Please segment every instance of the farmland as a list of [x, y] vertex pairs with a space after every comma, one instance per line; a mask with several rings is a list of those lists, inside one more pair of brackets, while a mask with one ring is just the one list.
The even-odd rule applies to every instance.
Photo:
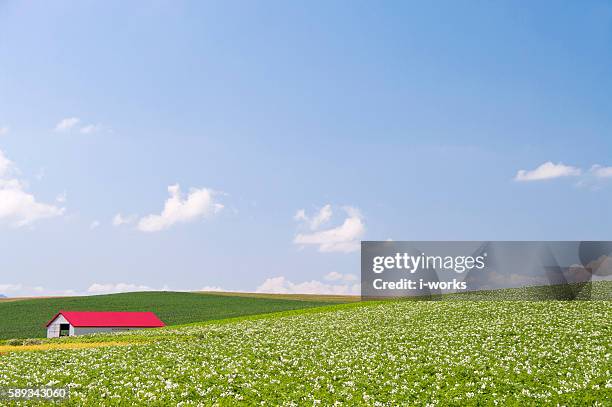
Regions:
[[[198, 405], [270, 404], [277, 405], [328, 405], [337, 402], [346, 405], [511, 405], [557, 404], [566, 405], [605, 405], [612, 397], [612, 303], [608, 301], [392, 301], [343, 304], [152, 330], [101, 335], [60, 341], [115, 341], [134, 345], [39, 352], [17, 352], [1, 355], [0, 386], [69, 386], [72, 393], [67, 405], [99, 404]], [[611, 283], [596, 283], [599, 293], [610, 293]]]
[[[173, 325], [217, 319], [313, 307], [329, 304], [329, 301], [316, 296], [311, 299], [307, 296], [278, 298], [268, 296], [224, 295], [209, 293], [167, 292], [136, 292], [130, 293], [77, 297], [66, 297], [8, 300], [0, 302], [0, 339], [46, 337], [45, 324], [58, 310], [91, 311], [153, 311], [168, 325]], [[340, 297], [332, 300], [338, 302], [347, 300]]]

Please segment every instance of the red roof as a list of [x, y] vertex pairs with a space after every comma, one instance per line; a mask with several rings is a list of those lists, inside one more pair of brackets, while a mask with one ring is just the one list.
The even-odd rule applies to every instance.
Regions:
[[60, 311], [45, 325], [48, 326], [61, 314], [73, 327], [139, 327], [143, 328], [154, 327], [163, 327], [166, 325], [152, 312], [87, 312], [65, 311]]

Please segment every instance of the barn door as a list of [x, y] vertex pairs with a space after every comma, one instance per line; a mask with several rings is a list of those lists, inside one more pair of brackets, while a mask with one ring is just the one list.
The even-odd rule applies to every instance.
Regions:
[[69, 336], [69, 331], [70, 325], [68, 324], [60, 324], [60, 331], [59, 336]]

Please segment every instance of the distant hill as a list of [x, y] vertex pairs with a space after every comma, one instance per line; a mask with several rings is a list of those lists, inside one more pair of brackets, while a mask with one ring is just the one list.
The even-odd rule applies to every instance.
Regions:
[[[277, 298], [271, 295], [261, 297], [248, 295], [227, 295], [212, 293], [167, 292], [136, 292], [128, 293], [88, 296], [26, 299], [0, 302], [0, 339], [38, 337], [46, 336], [45, 323], [60, 310], [85, 311], [151, 311], [156, 313], [158, 317], [168, 325], [173, 325], [250, 315], [330, 305], [330, 301], [315, 297], [310, 301], [307, 296], [300, 296], [299, 299]], [[338, 298], [331, 302], [347, 302]]]
[[0, 294], [0, 298], [7, 298], [7, 296], [3, 294]]
[[532, 286], [491, 290], [469, 291], [460, 293], [437, 295], [436, 299], [452, 300], [472, 300], [476, 301], [515, 300], [537, 301], [548, 300], [612, 300], [612, 281], [593, 281], [589, 282], [556, 285], [536, 286]]

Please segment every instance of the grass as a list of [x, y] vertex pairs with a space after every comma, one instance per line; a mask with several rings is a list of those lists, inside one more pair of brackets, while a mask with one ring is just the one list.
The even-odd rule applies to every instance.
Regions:
[[[331, 299], [323, 300], [316, 297], [312, 299], [303, 296], [299, 299], [278, 298], [266, 296], [262, 297], [254, 296], [226, 295], [179, 292], [137, 292], [131, 293], [76, 297], [43, 298], [0, 302], [0, 339], [17, 338], [34, 338], [46, 336], [45, 324], [58, 310], [85, 311], [151, 311], [156, 313], [158, 317], [168, 325], [176, 325], [208, 320], [219, 319], [329, 305]], [[342, 300], [332, 299], [338, 303]]]
[[[612, 344], [612, 301], [408, 301], [391, 301], [354, 303], [211, 321], [161, 329], [90, 336], [88, 340], [99, 343], [105, 340], [134, 343], [126, 346], [33, 352], [17, 352], [0, 355], [3, 371], [0, 377], [0, 387], [71, 386], [71, 396], [66, 405], [191, 405], [251, 405], [264, 403], [271, 405], [436, 405], [605, 405], [612, 397]], [[611, 292], [612, 283], [593, 283], [599, 293]], [[56, 343], [76, 343], [87, 338], [68, 338]]]
[[234, 292], [195, 292], [198, 293], [211, 294], [227, 296], [233, 296], [257, 298], [282, 299], [304, 301], [319, 301], [329, 303], [340, 303], [360, 301], [360, 296], [356, 295], [328, 295], [306, 294], [280, 294], [258, 293]]
[[[583, 301], [590, 300], [612, 300], [612, 281], [597, 281], [595, 282], [586, 282], [565, 284], [534, 286], [529, 286], [517, 288], [472, 291], [468, 291], [449, 294], [440, 294], [424, 297], [431, 300], [492, 301], [506, 301], [510, 300], [531, 301], [539, 301], [558, 300], [562, 301], [575, 300]], [[412, 298], [419, 299], [419, 297], [413, 297]]]

